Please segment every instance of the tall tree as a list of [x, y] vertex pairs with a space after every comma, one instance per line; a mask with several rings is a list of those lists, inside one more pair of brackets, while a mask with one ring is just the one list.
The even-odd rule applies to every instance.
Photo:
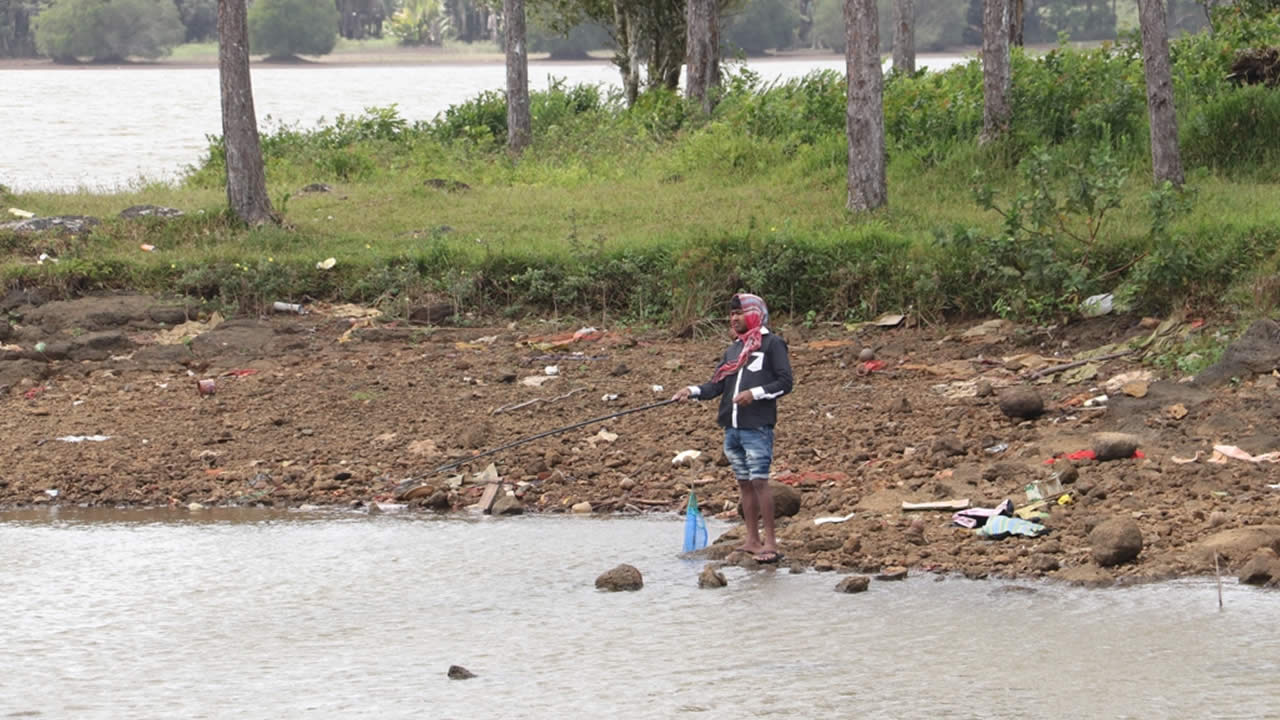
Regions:
[[1184, 180], [1178, 144], [1178, 134], [1171, 75], [1171, 66], [1164, 4], [1159, 0], [1138, 0], [1149, 118], [1153, 173], [1157, 183], [1168, 181], [1180, 187]]
[[686, 67], [686, 97], [698, 100], [704, 112], [710, 114], [714, 105], [714, 90], [720, 83], [719, 58], [718, 0], [688, 0], [687, 6]]
[[914, 74], [916, 67], [914, 32], [914, 0], [894, 0], [895, 29], [893, 38], [892, 57], [893, 69], [898, 72], [909, 74]]
[[982, 54], [984, 109], [984, 127], [982, 142], [988, 142], [1002, 135], [1007, 128], [1011, 112], [1008, 97], [1011, 81], [1009, 38], [1009, 0], [984, 0], [983, 13], [983, 39]]
[[877, 0], [844, 0], [844, 19], [846, 34], [848, 179], [848, 210], [867, 211], [883, 206], [887, 201], [885, 165], [886, 161], [882, 88], [883, 81], [879, 51]]
[[1011, 46], [1016, 46], [1020, 47], [1024, 45], [1024, 27], [1025, 5], [1024, 0], [1011, 0], [1009, 34], [1009, 39]]
[[245, 0], [219, 0], [217, 25], [219, 40], [219, 74], [228, 202], [231, 209], [242, 221], [250, 225], [258, 225], [277, 220], [267, 195], [264, 167], [254, 108], [249, 63], [247, 16]]
[[508, 149], [518, 154], [531, 142], [531, 115], [528, 85], [528, 65], [524, 0], [504, 0], [504, 11], [506, 60]]

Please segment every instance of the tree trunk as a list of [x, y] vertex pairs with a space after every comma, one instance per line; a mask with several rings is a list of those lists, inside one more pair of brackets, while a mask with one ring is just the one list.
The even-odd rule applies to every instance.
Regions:
[[636, 24], [625, 4], [625, 0], [614, 0], [613, 5], [614, 14], [615, 40], [618, 46], [614, 59], [615, 64], [619, 67], [626, 104], [629, 108], [634, 105], [639, 93], [639, 59], [638, 36]]
[[519, 153], [531, 142], [531, 115], [528, 82], [527, 50], [524, 0], [504, 0], [506, 64], [508, 145], [510, 151]]
[[1025, 0], [1011, 0], [1012, 5], [1009, 32], [1009, 37], [1010, 45], [1020, 47], [1024, 46], [1024, 34]]
[[1153, 172], [1156, 183], [1167, 181], [1180, 187], [1184, 180], [1178, 144], [1178, 133], [1171, 77], [1171, 65], [1164, 5], [1160, 0], [1138, 0], [1149, 117]]
[[253, 226], [277, 220], [267, 195], [264, 167], [254, 108], [250, 73], [245, 0], [219, 0], [217, 24], [219, 40], [219, 74], [228, 202], [231, 209], [243, 222]]
[[1011, 80], [1009, 38], [1009, 0], [984, 0], [982, 62], [983, 66], [984, 126], [982, 142], [988, 142], [1002, 135], [1007, 128], [1011, 111], [1008, 100]]
[[883, 206], [887, 202], [885, 167], [886, 161], [882, 92], [882, 75], [879, 51], [877, 0], [844, 0], [844, 18], [846, 34], [848, 171], [848, 210], [867, 211]]
[[704, 113], [710, 114], [714, 105], [714, 90], [719, 84], [718, 0], [688, 0], [687, 10], [686, 69], [687, 75], [686, 98], [699, 100]]
[[916, 71], [916, 63], [914, 39], [914, 0], [895, 0], [894, 4], [895, 24], [895, 31], [893, 41], [893, 70], [910, 75]]

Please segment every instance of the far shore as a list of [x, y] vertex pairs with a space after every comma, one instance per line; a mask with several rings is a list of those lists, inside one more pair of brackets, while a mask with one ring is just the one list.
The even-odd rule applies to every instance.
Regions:
[[[375, 66], [456, 65], [501, 64], [506, 60], [501, 52], [459, 52], [434, 48], [390, 48], [373, 51], [367, 50], [339, 51], [328, 55], [301, 57], [289, 61], [271, 60], [262, 55], [250, 61], [254, 67], [275, 68], [333, 68]], [[216, 54], [176, 58], [170, 57], [153, 60], [138, 59], [121, 62], [84, 62], [76, 64], [61, 64], [46, 58], [0, 58], [0, 70], [58, 70], [111, 69], [171, 69], [216, 68], [218, 63]], [[839, 53], [821, 50], [792, 50], [747, 58], [752, 62], [804, 59], [817, 60], [840, 60], [843, 56]], [[607, 49], [590, 52], [589, 57], [575, 60], [551, 59], [548, 53], [530, 53], [530, 62], [542, 64], [608, 63], [613, 55]], [[918, 53], [917, 58], [944, 56], [971, 55], [977, 52], [978, 48], [964, 47], [944, 52]]]

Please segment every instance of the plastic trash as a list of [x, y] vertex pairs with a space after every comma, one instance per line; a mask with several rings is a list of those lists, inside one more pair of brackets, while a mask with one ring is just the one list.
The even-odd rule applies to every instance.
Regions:
[[1003, 442], [984, 448], [984, 452], [992, 455], [1001, 453], [1009, 448], [1009, 444]]
[[30, 211], [23, 210], [18, 208], [11, 207], [7, 209], [10, 214], [21, 219], [29, 219], [35, 217], [35, 213]]
[[546, 376], [555, 376], [559, 374], [559, 370], [558, 366], [553, 365], [549, 365], [544, 368], [544, 372]]
[[100, 435], [81, 436], [79, 435], [69, 435], [56, 438], [59, 441], [72, 443], [89, 442], [102, 442], [110, 439], [110, 436]]
[[197, 390], [199, 395], [204, 396], [216, 394], [216, 385], [215, 380], [211, 379], [201, 379], [196, 381]]
[[652, 392], [657, 393], [663, 392], [664, 389], [662, 385], [656, 385], [656, 384], [651, 386]]
[[1087, 317], [1097, 317], [1111, 313], [1114, 307], [1114, 295], [1109, 293], [1092, 296], [1084, 300], [1081, 304], [1081, 313]]
[[610, 393], [602, 396], [601, 399], [604, 402], [611, 402], [617, 400], [619, 397], [619, 395], [615, 393]]
[[690, 490], [687, 503], [683, 547], [683, 552], [692, 552], [706, 547], [708, 540], [708, 533], [705, 520], [700, 511], [694, 491]]
[[302, 304], [290, 303], [279, 301], [275, 301], [272, 306], [272, 309], [277, 312], [300, 314], [306, 314], [306, 309]]
[[671, 464], [675, 465], [680, 465], [688, 461], [699, 458], [702, 454], [701, 451], [695, 450], [687, 450], [679, 452], [673, 459]]
[[322, 270], [328, 270], [333, 268], [336, 264], [336, 258], [330, 257], [322, 261], [316, 262], [316, 268]]

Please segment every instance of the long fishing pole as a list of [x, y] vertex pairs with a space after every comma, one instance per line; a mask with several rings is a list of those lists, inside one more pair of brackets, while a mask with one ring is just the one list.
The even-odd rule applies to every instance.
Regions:
[[547, 431], [523, 438], [517, 440], [493, 449], [438, 467], [422, 476], [418, 479], [425, 478], [460, 466], [482, 457], [488, 456], [535, 440], [583, 427], [595, 423], [613, 419], [630, 414], [655, 409], [678, 401], [674, 398], [666, 400], [579, 422], [568, 426]]

